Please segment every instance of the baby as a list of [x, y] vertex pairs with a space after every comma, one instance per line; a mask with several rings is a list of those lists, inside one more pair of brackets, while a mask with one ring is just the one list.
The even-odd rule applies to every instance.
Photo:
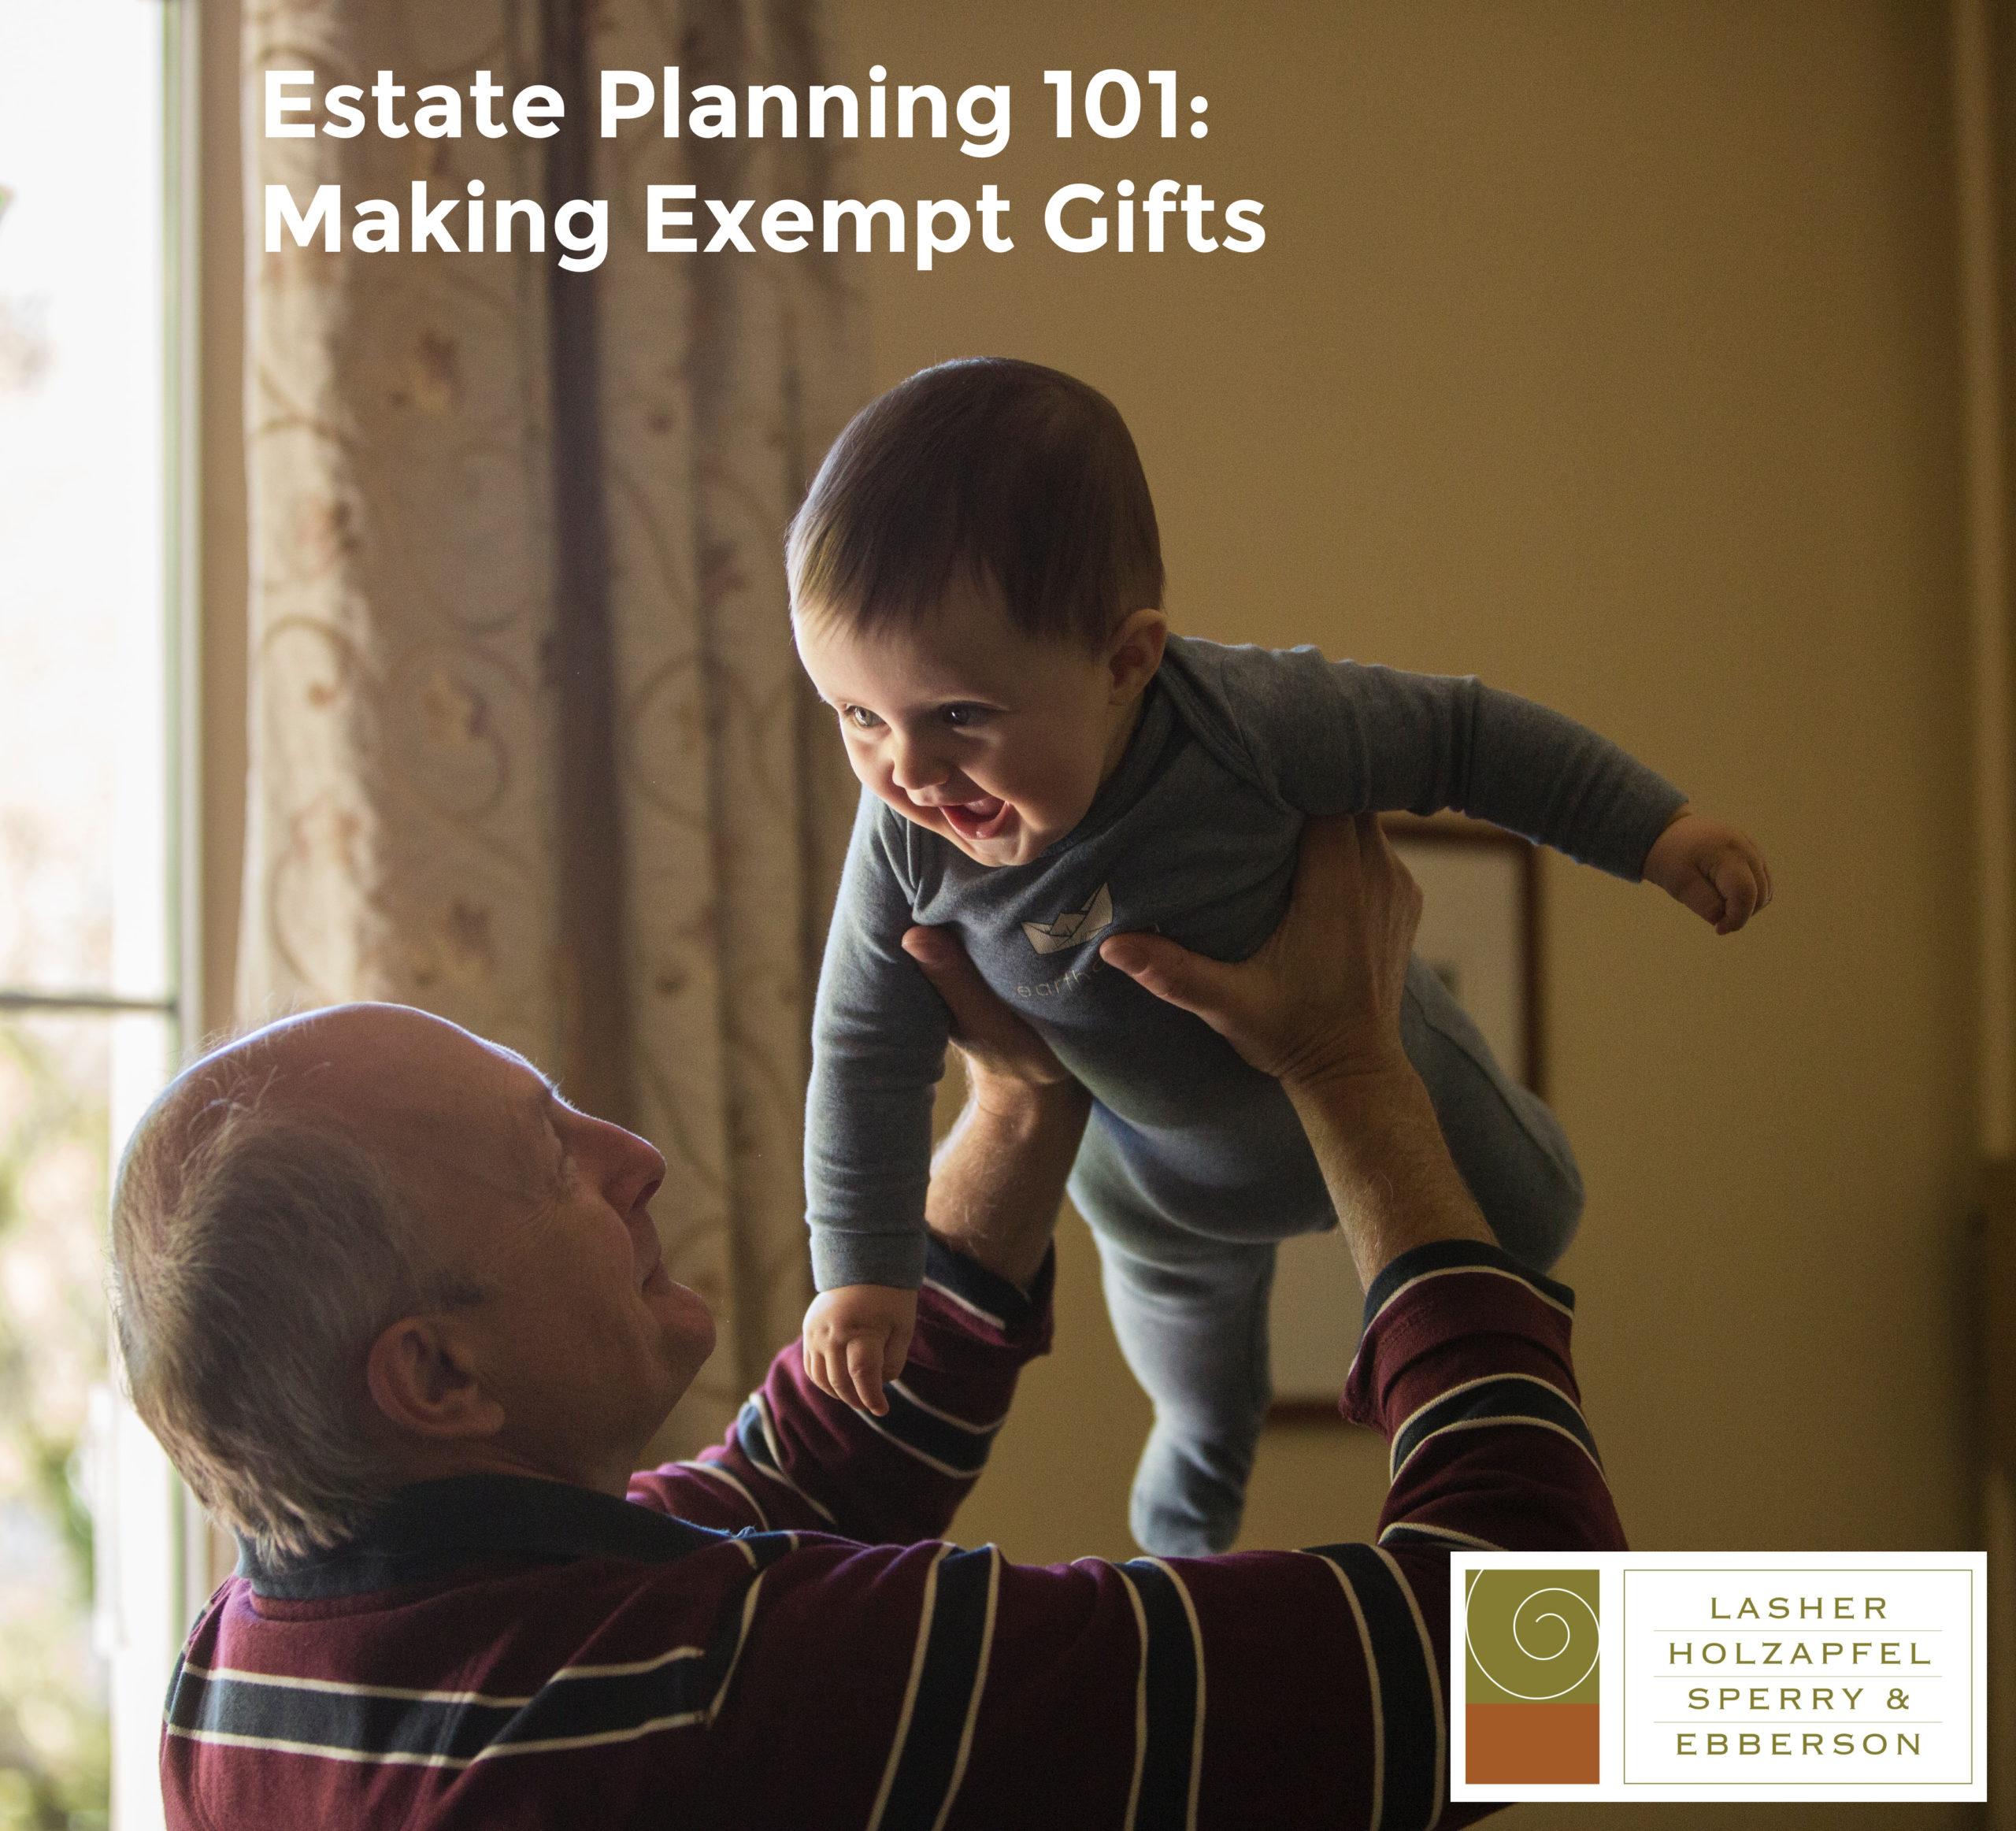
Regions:
[[[948, 1038], [947, 1010], [902, 946], [913, 925], [950, 927], [985, 980], [1037, 1030], [1095, 1099], [1069, 1189], [1096, 1236], [1115, 1332], [1156, 1417], [1132, 1488], [1131, 1528], [1150, 1551], [1197, 1555], [1232, 1544], [1269, 1395], [1266, 1321], [1277, 1240], [1336, 1224], [1314, 1158], [1286, 1096], [1199, 1019], [1156, 998], [1102, 957], [1104, 937], [1145, 929], [1221, 960], [1244, 959], [1272, 932], [1285, 906], [1305, 817], [1376, 810], [1461, 810], [1629, 879], [1649, 878], [1728, 933], [1769, 899], [1769, 876], [1755, 846], [1607, 741], [1562, 716], [1476, 683], [1170, 636], [1155, 515], [1131, 436], [1105, 397], [1058, 372], [992, 358], [945, 364], [911, 377], [859, 413], [830, 451], [790, 532], [788, 559], [796, 646], [865, 784], [818, 987], [805, 1155], [817, 1296], [803, 1325], [806, 1369], [823, 1390], [874, 1415], [920, 1407], [900, 1382], [922, 1277], [932, 1108]], [[1544, 1271], [1569, 1244], [1583, 1203], [1580, 1176], [1558, 1122], [1533, 1094], [1513, 1084], [1433, 973], [1416, 962], [1408, 977], [1402, 1036], [1469, 1188], [1506, 1250]]]

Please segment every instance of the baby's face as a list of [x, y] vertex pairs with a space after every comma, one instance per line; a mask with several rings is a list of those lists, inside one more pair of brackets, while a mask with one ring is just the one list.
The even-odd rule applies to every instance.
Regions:
[[1115, 668], [1114, 657], [1068, 640], [1034, 640], [1016, 628], [992, 592], [962, 587], [949, 592], [934, 617], [914, 627], [861, 634], [806, 606], [793, 613], [798, 653], [823, 700], [836, 710], [852, 767], [865, 785], [910, 820], [946, 839], [979, 863], [991, 866], [1027, 863], [1077, 826], [1125, 747], [1143, 677]]

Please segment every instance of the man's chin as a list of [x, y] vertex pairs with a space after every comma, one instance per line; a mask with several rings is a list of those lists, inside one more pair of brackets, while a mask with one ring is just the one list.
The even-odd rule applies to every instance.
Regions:
[[642, 1292], [663, 1329], [667, 1358], [676, 1372], [679, 1388], [670, 1403], [675, 1403], [713, 1351], [718, 1336], [715, 1320], [698, 1292], [672, 1280], [660, 1265], [644, 1282]]

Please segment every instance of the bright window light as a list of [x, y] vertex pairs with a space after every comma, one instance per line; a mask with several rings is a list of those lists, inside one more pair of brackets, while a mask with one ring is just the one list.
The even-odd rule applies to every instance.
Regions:
[[110, 1389], [102, 1296], [104, 1220], [111, 1166], [135, 1117], [161, 1084], [178, 1050], [172, 645], [166, 558], [169, 183], [165, 55], [176, 9], [158, 0], [0, 0], [0, 1824], [106, 1824], [135, 1831], [161, 1818], [154, 1761], [167, 1670], [187, 1617], [182, 1501], [163, 1458]]

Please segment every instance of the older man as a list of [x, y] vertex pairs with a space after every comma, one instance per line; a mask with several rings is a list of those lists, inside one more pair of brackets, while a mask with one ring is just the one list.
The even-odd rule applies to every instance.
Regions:
[[1210, 1021], [1291, 1093], [1312, 1139], [1368, 1291], [1369, 1323], [1343, 1404], [1394, 1439], [1395, 1480], [1379, 1546], [1032, 1569], [939, 1542], [1048, 1327], [1049, 1234], [1086, 1103], [942, 938], [914, 930], [911, 947], [954, 1008], [973, 1095], [932, 1184], [932, 1260], [910, 1362], [883, 1417], [851, 1412], [812, 1386], [795, 1351], [781, 1355], [723, 1443], [695, 1461], [632, 1474], [633, 1462], [713, 1344], [704, 1307], [665, 1274], [648, 1207], [665, 1166], [646, 1141], [572, 1108], [521, 1058], [408, 1010], [347, 1006], [268, 1029], [197, 1064], [172, 1087], [135, 1135], [114, 1208], [118, 1321], [135, 1401], [200, 1496], [240, 1536], [243, 1561], [195, 1626], [169, 1696], [162, 1770], [174, 1824], [899, 1827], [1430, 1825], [1446, 1794], [1447, 1554], [1451, 1544], [1580, 1548], [1621, 1544], [1569, 1367], [1567, 1292], [1519, 1269], [1490, 1243], [1399, 1045], [1395, 1014], [1419, 897], [1369, 821], [1312, 827], [1288, 917], [1253, 961], [1225, 967], [1148, 936], [1107, 943], [1111, 962]]

